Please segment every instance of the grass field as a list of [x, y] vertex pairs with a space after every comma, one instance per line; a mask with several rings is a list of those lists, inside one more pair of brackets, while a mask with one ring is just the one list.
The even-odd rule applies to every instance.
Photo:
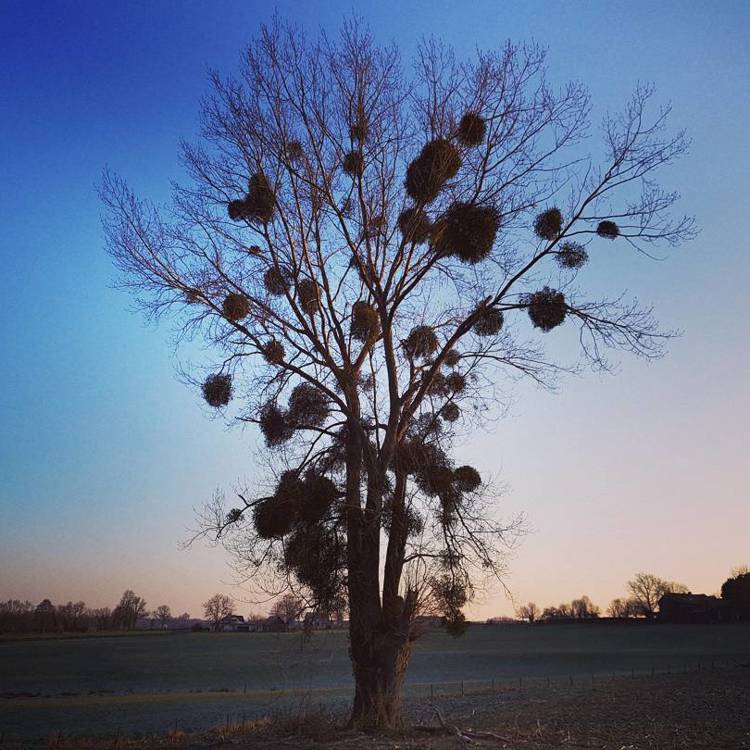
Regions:
[[[348, 701], [352, 685], [345, 632], [321, 632], [305, 643], [298, 634], [176, 634], [151, 638], [133, 637], [0, 642], [0, 692], [6, 696], [0, 700], [0, 730], [7, 737], [48, 737], [51, 733], [101, 735], [160, 732], [172, 728], [197, 729], [221, 722], [227, 714], [252, 718], [306, 697], [341, 706]], [[499, 685], [516, 683], [570, 685], [621, 675], [672, 672], [750, 662], [750, 625], [708, 626], [629, 625], [564, 625], [533, 627], [521, 626], [471, 627], [465, 637], [455, 640], [438, 631], [430, 632], [417, 642], [408, 677], [408, 692], [413, 695], [457, 693], [463, 680], [466, 692], [486, 687], [494, 680]]]

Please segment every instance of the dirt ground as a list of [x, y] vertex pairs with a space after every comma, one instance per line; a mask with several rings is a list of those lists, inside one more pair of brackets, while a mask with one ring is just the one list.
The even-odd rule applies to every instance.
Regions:
[[[598, 748], [602, 750], [667, 750], [750, 749], [750, 665], [742, 667], [630, 678], [622, 677], [567, 688], [538, 686], [427, 700], [408, 699], [404, 705], [405, 731], [388, 736], [371, 736], [339, 730], [343, 716], [313, 708], [274, 717], [245, 727], [218, 727], [209, 732], [192, 735], [178, 733], [135, 741], [73, 742], [57, 739], [33, 746], [98, 750], [115, 747], [125, 750], [234, 748], [240, 750], [281, 750], [286, 748], [360, 750], [440, 750], [459, 747], [485, 747], [532, 750], [551, 748]], [[434, 731], [440, 726], [436, 707], [447, 728]], [[17, 745], [0, 744], [3, 750], [21, 748]]]

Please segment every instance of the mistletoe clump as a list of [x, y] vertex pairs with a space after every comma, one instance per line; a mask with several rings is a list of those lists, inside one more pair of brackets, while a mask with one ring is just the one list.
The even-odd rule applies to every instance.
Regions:
[[294, 140], [287, 143], [287, 156], [290, 161], [296, 161], [300, 160], [304, 156], [304, 152], [303, 147], [300, 141]]
[[436, 445], [425, 440], [419, 436], [406, 438], [397, 448], [394, 463], [394, 468], [409, 475], [414, 475], [421, 470], [429, 466], [448, 466], [448, 459], [445, 453]]
[[225, 317], [230, 321], [236, 322], [245, 318], [250, 313], [250, 305], [249, 301], [244, 295], [237, 293], [230, 293], [225, 298], [223, 304], [223, 312]]
[[439, 610], [443, 615], [443, 624], [447, 632], [454, 637], [460, 637], [465, 632], [467, 625], [462, 609], [472, 596], [472, 590], [469, 582], [462, 577], [446, 573], [434, 578], [431, 582], [431, 586], [433, 597]]
[[434, 331], [430, 326], [422, 325], [413, 328], [403, 342], [404, 348], [408, 355], [412, 358], [423, 358], [428, 357], [435, 353], [439, 345], [438, 339]]
[[[427, 393], [433, 396], [443, 396], [448, 392], [447, 380], [446, 376], [439, 372], [436, 372], [429, 381], [427, 388]], [[425, 381], [428, 379], [425, 376]]]
[[315, 281], [308, 279], [302, 279], [297, 286], [297, 297], [302, 308], [309, 315], [313, 315], [320, 305], [320, 289]]
[[486, 124], [484, 119], [476, 112], [467, 112], [461, 119], [458, 127], [457, 136], [459, 141], [464, 145], [468, 147], [472, 147], [480, 145], [484, 140], [486, 132]]
[[570, 242], [566, 242], [562, 246], [557, 254], [557, 262], [562, 268], [569, 269], [577, 269], [584, 265], [588, 259], [588, 255], [584, 247], [578, 243]]
[[398, 225], [401, 232], [404, 237], [418, 245], [427, 241], [430, 237], [433, 228], [428, 216], [422, 209], [416, 208], [408, 208], [401, 213], [398, 218]]
[[256, 219], [264, 223], [270, 222], [273, 216], [275, 205], [275, 194], [267, 179], [263, 173], [256, 173], [251, 178], [249, 182], [249, 191], [245, 200], [246, 213], [249, 218]]
[[230, 219], [234, 221], [255, 219], [264, 223], [270, 222], [274, 215], [276, 197], [274, 192], [263, 173], [256, 173], [249, 179], [249, 189], [244, 199], [231, 200], [228, 205], [228, 214]]
[[473, 467], [469, 465], [464, 465], [455, 469], [453, 473], [455, 483], [459, 490], [463, 492], [472, 492], [479, 488], [481, 484], [481, 477], [478, 471]]
[[417, 485], [425, 494], [431, 497], [435, 497], [449, 492], [453, 487], [453, 471], [447, 464], [439, 463], [433, 463], [422, 467], [416, 474], [415, 479]]
[[328, 416], [330, 409], [330, 404], [328, 399], [322, 391], [310, 383], [302, 383], [294, 387], [290, 396], [286, 420], [289, 424], [300, 427], [317, 427], [323, 424]]
[[445, 366], [451, 368], [456, 367], [459, 363], [461, 359], [461, 355], [456, 349], [450, 349], [446, 354], [444, 358], [443, 362]]
[[567, 312], [567, 307], [563, 293], [545, 286], [542, 290], [528, 295], [526, 302], [530, 319], [535, 327], [547, 332], [563, 323]]
[[469, 264], [475, 264], [486, 258], [491, 251], [500, 225], [500, 215], [494, 207], [477, 205], [473, 203], [457, 202], [450, 206], [445, 214], [436, 224], [432, 235], [434, 247], [442, 256], [454, 256]]
[[408, 165], [405, 183], [406, 191], [415, 202], [423, 204], [429, 203], [435, 199], [446, 182], [456, 175], [461, 165], [461, 158], [455, 146], [445, 139], [436, 139], [426, 144], [418, 157]]
[[539, 214], [536, 218], [534, 228], [536, 234], [542, 239], [552, 241], [558, 237], [562, 229], [563, 217], [559, 208], [553, 207]]
[[354, 150], [347, 153], [343, 159], [342, 166], [345, 173], [352, 177], [355, 177], [362, 174], [364, 170], [364, 159], [362, 153], [356, 150]]
[[294, 435], [294, 427], [290, 422], [286, 411], [281, 408], [273, 401], [269, 401], [262, 408], [258, 420], [259, 425], [265, 439], [267, 447], [272, 448], [278, 447], [288, 441]]
[[210, 375], [205, 381], [202, 386], [202, 390], [205, 401], [211, 406], [217, 408], [227, 405], [232, 395], [232, 380], [231, 375], [219, 373]]
[[504, 319], [502, 311], [495, 308], [488, 307], [483, 309], [473, 327], [474, 333], [479, 336], [488, 336], [497, 335], [503, 327]]
[[[256, 532], [260, 538], [269, 540], [283, 537], [291, 531], [297, 521], [295, 499], [285, 494], [286, 489], [281, 492], [277, 488], [277, 494], [257, 504], [253, 511], [253, 521]], [[282, 476], [280, 487], [284, 481]]]
[[451, 423], [457, 421], [460, 416], [460, 409], [458, 405], [451, 401], [443, 406], [440, 411], [440, 417], [444, 420]]
[[316, 603], [322, 607], [332, 604], [340, 599], [343, 583], [342, 573], [345, 567], [345, 556], [342, 541], [335, 531], [321, 524], [302, 524], [295, 529], [286, 542], [284, 553], [284, 563], [293, 572], [300, 583], [309, 588]]
[[446, 379], [446, 385], [448, 390], [452, 393], [456, 394], [461, 393], [465, 390], [467, 383], [466, 378], [463, 374], [456, 372], [451, 372]]
[[311, 470], [306, 473], [302, 488], [298, 509], [299, 516], [306, 522], [313, 523], [322, 519], [334, 503], [338, 496], [338, 489], [335, 483], [327, 477]]
[[612, 240], [616, 239], [620, 233], [619, 226], [614, 221], [606, 220], [599, 223], [596, 231], [599, 236], [605, 238]]
[[357, 301], [352, 306], [351, 329], [351, 333], [354, 338], [364, 343], [372, 341], [379, 335], [380, 329], [380, 319], [377, 310], [371, 305], [363, 301]]
[[234, 199], [228, 203], [227, 209], [229, 218], [233, 221], [239, 221], [246, 218], [249, 218], [245, 199]]
[[262, 352], [264, 359], [270, 364], [279, 365], [283, 363], [285, 351], [282, 343], [273, 338], [263, 345]]
[[284, 296], [290, 287], [290, 281], [287, 273], [275, 265], [268, 268], [265, 273], [263, 279], [264, 286], [268, 293], [274, 296]]

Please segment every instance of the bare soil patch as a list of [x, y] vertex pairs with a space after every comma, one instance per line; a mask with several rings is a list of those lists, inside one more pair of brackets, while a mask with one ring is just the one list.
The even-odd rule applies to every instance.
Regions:
[[[373, 736], [338, 729], [345, 716], [324, 707], [294, 711], [245, 724], [223, 726], [197, 734], [174, 733], [140, 740], [70, 741], [57, 737], [32, 745], [4, 744], [3, 750], [25, 747], [94, 750], [117, 747], [123, 750], [161, 750], [166, 747], [193, 750], [229, 747], [239, 750], [281, 750], [286, 748], [360, 750], [440, 750], [459, 747], [487, 747], [541, 750], [548, 748], [597, 748], [603, 750], [704, 750], [719, 748], [750, 749], [750, 666], [667, 675], [621, 677], [567, 688], [538, 686], [479, 693], [463, 696], [439, 696], [434, 701], [412, 698], [404, 703], [405, 728], [403, 732]], [[461, 738], [452, 730], [439, 730], [436, 707], [448, 725], [478, 733], [472, 738]]]

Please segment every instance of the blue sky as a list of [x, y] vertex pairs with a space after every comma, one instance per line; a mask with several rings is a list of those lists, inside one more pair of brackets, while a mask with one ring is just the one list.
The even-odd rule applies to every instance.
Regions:
[[[170, 179], [179, 178], [178, 140], [194, 137], [209, 67], [228, 73], [274, 7], [253, 2], [28, 3], [0, 1], [0, 203], [3, 313], [0, 319], [0, 598], [83, 598], [92, 605], [111, 604], [125, 587], [133, 587], [154, 606], [162, 601], [197, 614], [200, 603], [231, 579], [219, 550], [177, 550], [196, 506], [218, 488], [252, 477], [254, 436], [208, 418], [196, 395], [176, 380], [175, 365], [201, 352], [171, 349], [168, 325], [150, 326], [131, 311], [128, 296], [112, 288], [114, 272], [103, 248], [95, 186], [105, 165], [125, 176], [138, 192], [159, 201], [167, 198]], [[557, 395], [519, 386], [510, 413], [493, 431], [461, 446], [485, 472], [495, 472], [508, 487], [503, 507], [527, 512], [532, 529], [511, 563], [510, 588], [521, 598], [550, 604], [586, 592], [602, 605], [620, 592], [627, 576], [643, 568], [711, 594], [734, 565], [748, 561], [750, 519], [745, 470], [748, 420], [748, 251], [745, 225], [750, 191], [748, 117], [750, 5], [744, 2], [701, 3], [485, 2], [466, 4], [404, 1], [374, 4], [281, 2], [276, 9], [314, 33], [319, 26], [333, 32], [352, 9], [369, 23], [377, 41], [397, 41], [407, 61], [423, 34], [441, 36], [463, 54], [507, 40], [536, 40], [547, 46], [553, 80], [580, 79], [591, 88], [596, 122], [607, 109], [621, 106], [638, 80], [655, 82], [658, 100], [673, 102], [673, 124], [686, 127], [693, 141], [690, 155], [663, 175], [666, 184], [683, 192], [682, 210], [697, 215], [702, 235], [661, 262], [615, 255], [596, 275], [655, 304], [665, 326], [684, 329], [665, 360], [649, 365], [624, 358], [616, 377], [589, 374], [565, 380]], [[511, 604], [494, 594], [474, 608], [478, 617], [512, 610]]]

